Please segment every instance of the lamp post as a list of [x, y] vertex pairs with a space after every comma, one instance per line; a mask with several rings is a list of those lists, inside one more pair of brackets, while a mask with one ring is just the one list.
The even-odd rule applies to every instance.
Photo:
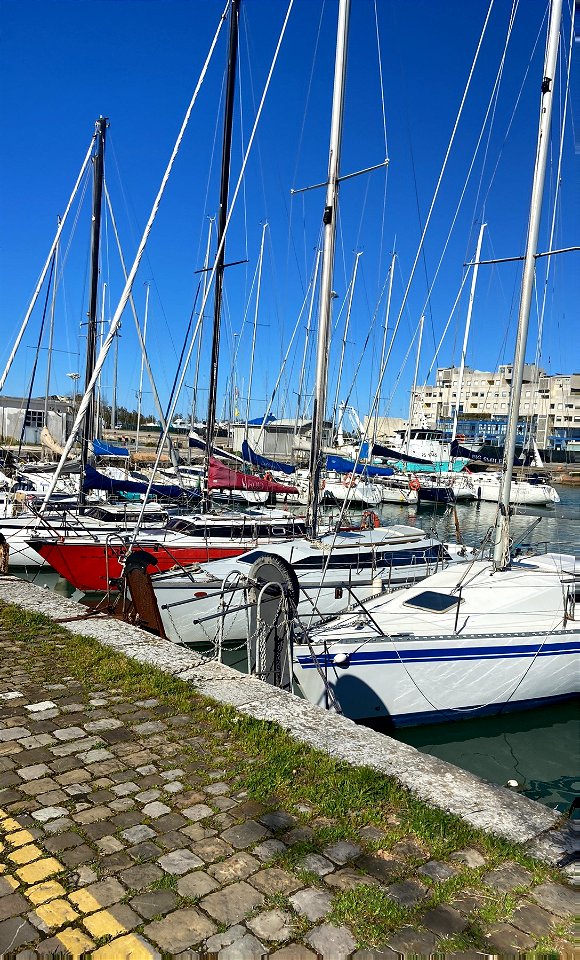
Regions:
[[80, 372], [70, 372], [65, 375], [72, 381], [73, 387], [73, 396], [72, 400], [73, 416], [73, 422], [76, 414], [77, 396], [77, 382], [80, 378]]
[[76, 407], [77, 389], [77, 382], [80, 378], [80, 373], [76, 372], [70, 372], [65, 375], [73, 382], [73, 411]]

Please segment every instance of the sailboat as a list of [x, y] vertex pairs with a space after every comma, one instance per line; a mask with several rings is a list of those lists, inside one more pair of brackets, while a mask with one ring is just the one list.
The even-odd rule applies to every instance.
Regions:
[[[177, 563], [183, 566], [213, 559], [230, 557], [269, 542], [272, 538], [304, 533], [304, 521], [282, 511], [252, 510], [221, 515], [210, 512], [210, 494], [213, 489], [258, 489], [266, 494], [294, 492], [294, 487], [246, 476], [227, 468], [215, 459], [213, 445], [216, 422], [216, 406], [223, 279], [225, 266], [225, 238], [227, 226], [230, 161], [238, 40], [239, 0], [231, 0], [223, 136], [218, 234], [218, 250], [215, 267], [214, 317], [207, 421], [206, 428], [204, 486], [202, 496], [202, 513], [170, 519], [164, 527], [131, 537], [124, 531], [113, 537], [109, 534], [65, 538], [35, 537], [28, 544], [78, 589], [89, 591], [106, 590], [121, 574], [128, 550], [139, 549], [149, 552], [153, 565], [165, 571]], [[88, 376], [83, 405], [90, 394]], [[149, 492], [155, 494], [155, 487], [149, 486]], [[130, 290], [128, 279], [126, 293]]]
[[419, 579], [451, 562], [465, 560], [468, 553], [464, 548], [445, 545], [414, 527], [401, 524], [381, 526], [378, 516], [370, 511], [363, 515], [361, 528], [320, 536], [319, 506], [322, 495], [323, 429], [326, 400], [329, 336], [332, 300], [332, 290], [350, 0], [339, 1], [333, 101], [325, 208], [323, 217], [324, 233], [316, 374], [310, 453], [308, 519], [310, 536], [277, 543], [242, 555], [231, 561], [203, 564], [202, 570], [178, 571], [154, 575], [151, 580], [165, 634], [176, 642], [191, 643], [207, 639], [207, 621], [216, 627], [219, 620], [229, 639], [243, 639], [249, 634], [245, 606], [230, 602], [224, 618], [224, 588], [231, 602], [231, 580], [237, 580], [235, 590], [242, 590], [258, 578], [259, 565], [274, 566], [301, 590], [298, 613], [318, 619], [345, 609], [356, 599], [362, 601], [392, 586]]
[[338, 617], [329, 625], [307, 632], [294, 651], [294, 674], [307, 700], [327, 707], [336, 701], [345, 715], [357, 719], [388, 717], [394, 725], [418, 724], [531, 707], [579, 695], [580, 629], [575, 603], [580, 595], [580, 561], [572, 555], [552, 553], [517, 560], [510, 556], [509, 521], [510, 492], [541, 209], [547, 155], [562, 4], [561, 0], [553, 0], [541, 91], [540, 120], [520, 301], [518, 326], [501, 490], [494, 533], [493, 558], [446, 569], [412, 588], [367, 603], [364, 610]]

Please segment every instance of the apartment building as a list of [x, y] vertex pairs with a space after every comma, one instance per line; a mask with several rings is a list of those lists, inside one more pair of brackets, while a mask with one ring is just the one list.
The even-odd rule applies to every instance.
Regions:
[[[508, 414], [513, 365], [500, 365], [496, 372], [487, 372], [465, 367], [463, 374], [463, 382], [459, 393], [459, 367], [438, 368], [435, 385], [426, 385], [415, 390], [413, 401], [413, 422], [415, 426], [441, 427], [447, 420], [452, 420], [457, 404], [460, 420], [504, 421]], [[548, 375], [533, 363], [524, 367], [522, 395], [519, 412], [519, 418], [533, 425], [537, 444], [541, 449], [551, 446], [559, 439], [563, 441], [580, 439], [580, 373]]]

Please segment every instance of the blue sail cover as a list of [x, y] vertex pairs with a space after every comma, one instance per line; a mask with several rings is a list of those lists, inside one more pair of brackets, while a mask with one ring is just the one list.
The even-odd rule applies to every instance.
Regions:
[[257, 454], [249, 445], [245, 439], [242, 443], [242, 458], [247, 462], [261, 468], [268, 470], [272, 470], [289, 475], [295, 473], [295, 467], [292, 465], [272, 460]]
[[129, 457], [129, 451], [127, 447], [118, 447], [95, 438], [91, 441], [93, 450], [95, 456], [112, 457], [118, 457], [125, 458]]
[[259, 417], [248, 421], [248, 426], [261, 426], [264, 424], [268, 424], [276, 421], [276, 417], [269, 413], [266, 417]]
[[[148, 487], [147, 483], [129, 480], [118, 480], [107, 477], [87, 463], [85, 470], [85, 477], [83, 483], [83, 491], [94, 489], [106, 491], [110, 493], [129, 493], [146, 494]], [[186, 490], [176, 484], [165, 485], [153, 484], [150, 493], [156, 496], [171, 499], [178, 499], [184, 497], [188, 499], [200, 499], [200, 491]]]
[[[462, 457], [474, 462], [481, 462], [496, 465], [501, 465], [503, 461], [504, 448], [497, 448], [497, 452], [495, 456], [481, 451], [475, 451], [461, 445], [456, 439], [451, 442], [451, 453], [452, 457]], [[514, 457], [513, 466], [525, 466], [530, 464], [533, 458], [529, 455], [522, 458]]]
[[327, 456], [327, 469], [333, 471], [343, 474], [355, 472], [358, 475], [364, 475], [368, 477], [389, 477], [393, 475], [394, 471], [391, 467], [382, 467], [360, 463], [355, 466], [355, 462], [335, 455]]

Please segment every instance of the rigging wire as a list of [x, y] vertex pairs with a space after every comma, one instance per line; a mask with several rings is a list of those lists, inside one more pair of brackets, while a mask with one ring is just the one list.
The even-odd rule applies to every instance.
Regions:
[[43, 335], [50, 294], [53, 278], [54, 268], [56, 260], [58, 246], [56, 246], [52, 255], [43, 311], [39, 335], [30, 380], [30, 384], [22, 425], [20, 438], [18, 448], [18, 457], [20, 457], [26, 429], [26, 418], [29, 411], [36, 373], [39, 356]]
[[[322, 33], [322, 27], [326, 4], [322, 2], [320, 12], [313, 56], [308, 80], [306, 98], [296, 152], [293, 180], [295, 183], [297, 179], [298, 166], [302, 151], [306, 127], [306, 121], [312, 92], [312, 88], [318, 56], [318, 52]], [[292, 248], [301, 281], [303, 296], [305, 292], [306, 281], [309, 271], [309, 259], [307, 240], [305, 202], [305, 194], [300, 195], [300, 200], [302, 208], [302, 230], [304, 249], [304, 267], [303, 272], [300, 268], [297, 249], [294, 240], [294, 233], [292, 229], [292, 213], [295, 208], [292, 202], [293, 197], [291, 193], [289, 224], [288, 246]], [[286, 259], [290, 260], [289, 251]]]
[[[574, 18], [572, 15], [571, 20], [568, 54], [566, 68], [566, 75], [560, 133], [557, 167], [555, 179], [555, 193], [553, 203], [552, 216], [547, 249], [552, 250], [556, 224], [556, 218], [558, 210], [560, 197], [562, 164], [567, 111], [569, 101], [572, 54], [574, 31]], [[538, 329], [535, 364], [538, 368], [542, 353], [542, 342], [548, 285], [551, 269], [552, 258], [548, 256], [544, 283], [541, 308], [538, 312]]]
[[[109, 330], [94, 368], [92, 376], [78, 409], [76, 418], [51, 482], [39, 511], [44, 512], [51, 497], [69, 452], [77, 436], [83, 417], [90, 402], [91, 395], [119, 325], [122, 314], [129, 299], [136, 274], [138, 269], [171, 172], [185, 134], [188, 122], [202, 85], [227, 13], [228, 4], [221, 17], [192, 98], [189, 104], [154, 203], [122, 295], [110, 324]], [[144, 512], [146, 501], [144, 501], [141, 517]]]
[[385, 231], [386, 210], [389, 164], [389, 158], [386, 115], [381, 46], [378, 19], [377, 0], [374, 0], [374, 12], [377, 56], [377, 60], [379, 75], [379, 82], [381, 97], [381, 108], [384, 144], [384, 148], [386, 163], [384, 169], [383, 203], [382, 205], [381, 220], [380, 241], [378, 261], [379, 279], [380, 277], [380, 268], [382, 260], [383, 246], [383, 239]]
[[0, 394], [3, 389], [7, 377], [18, 349], [50, 265], [54, 252], [58, 244], [74, 199], [85, 172], [89, 163], [96, 137], [96, 132], [92, 137], [89, 147], [66, 208], [59, 222], [56, 233], [49, 254], [40, 274], [34, 293], [15, 341], [3, 373], [0, 379]]
[[[194, 344], [205, 308], [210, 289], [217, 271], [218, 262], [225, 243], [231, 220], [234, 211], [264, 105], [294, 2], [294, 0], [289, 0], [285, 17], [265, 83], [246, 151], [227, 215], [223, 232], [209, 280], [200, 309], [200, 314], [183, 368], [170, 413], [170, 419], [173, 415], [174, 408], [181, 391], [193, 349]], [[155, 474], [158, 468], [162, 446], [168, 435], [168, 425], [166, 425], [149, 482], [147, 492], [127, 550], [127, 556], [135, 544], [143, 518], [147, 501], [149, 497]], [[172, 155], [172, 159], [176, 154], [185, 130], [187, 116]], [[221, 27], [221, 22], [206, 62], [208, 62]], [[130, 274], [130, 279], [136, 274], [137, 260]], [[164, 178], [165, 183], [170, 171], [171, 162]], [[122, 302], [117, 309], [116, 317], [123, 305]], [[190, 113], [194, 101], [192, 101], [188, 113]], [[142, 243], [147, 240], [145, 234]]]
[[[454, 125], [451, 133], [446, 151], [425, 223], [404, 292], [402, 301], [396, 321], [391, 344], [393, 343], [404, 311], [406, 307], [409, 294], [421, 253], [423, 249], [427, 231], [429, 227], [434, 208], [438, 197], [443, 178], [455, 139], [475, 70], [495, 0], [490, 0], [487, 12], [462, 97]], [[389, 347], [388, 355], [380, 373], [378, 389], [380, 389], [391, 351]]]
[[[498, 96], [513, 25], [513, 15], [510, 20], [498, 71], [492, 89], [477, 141], [473, 151], [471, 160], [446, 238], [434, 275], [422, 308], [421, 313], [429, 306], [431, 321], [432, 316], [430, 299], [447, 251], [457, 219], [459, 215], [483, 137], [492, 108], [494, 112]], [[488, 134], [488, 147], [492, 129], [492, 124], [490, 124]], [[429, 371], [431, 372], [435, 361], [433, 359]]]

